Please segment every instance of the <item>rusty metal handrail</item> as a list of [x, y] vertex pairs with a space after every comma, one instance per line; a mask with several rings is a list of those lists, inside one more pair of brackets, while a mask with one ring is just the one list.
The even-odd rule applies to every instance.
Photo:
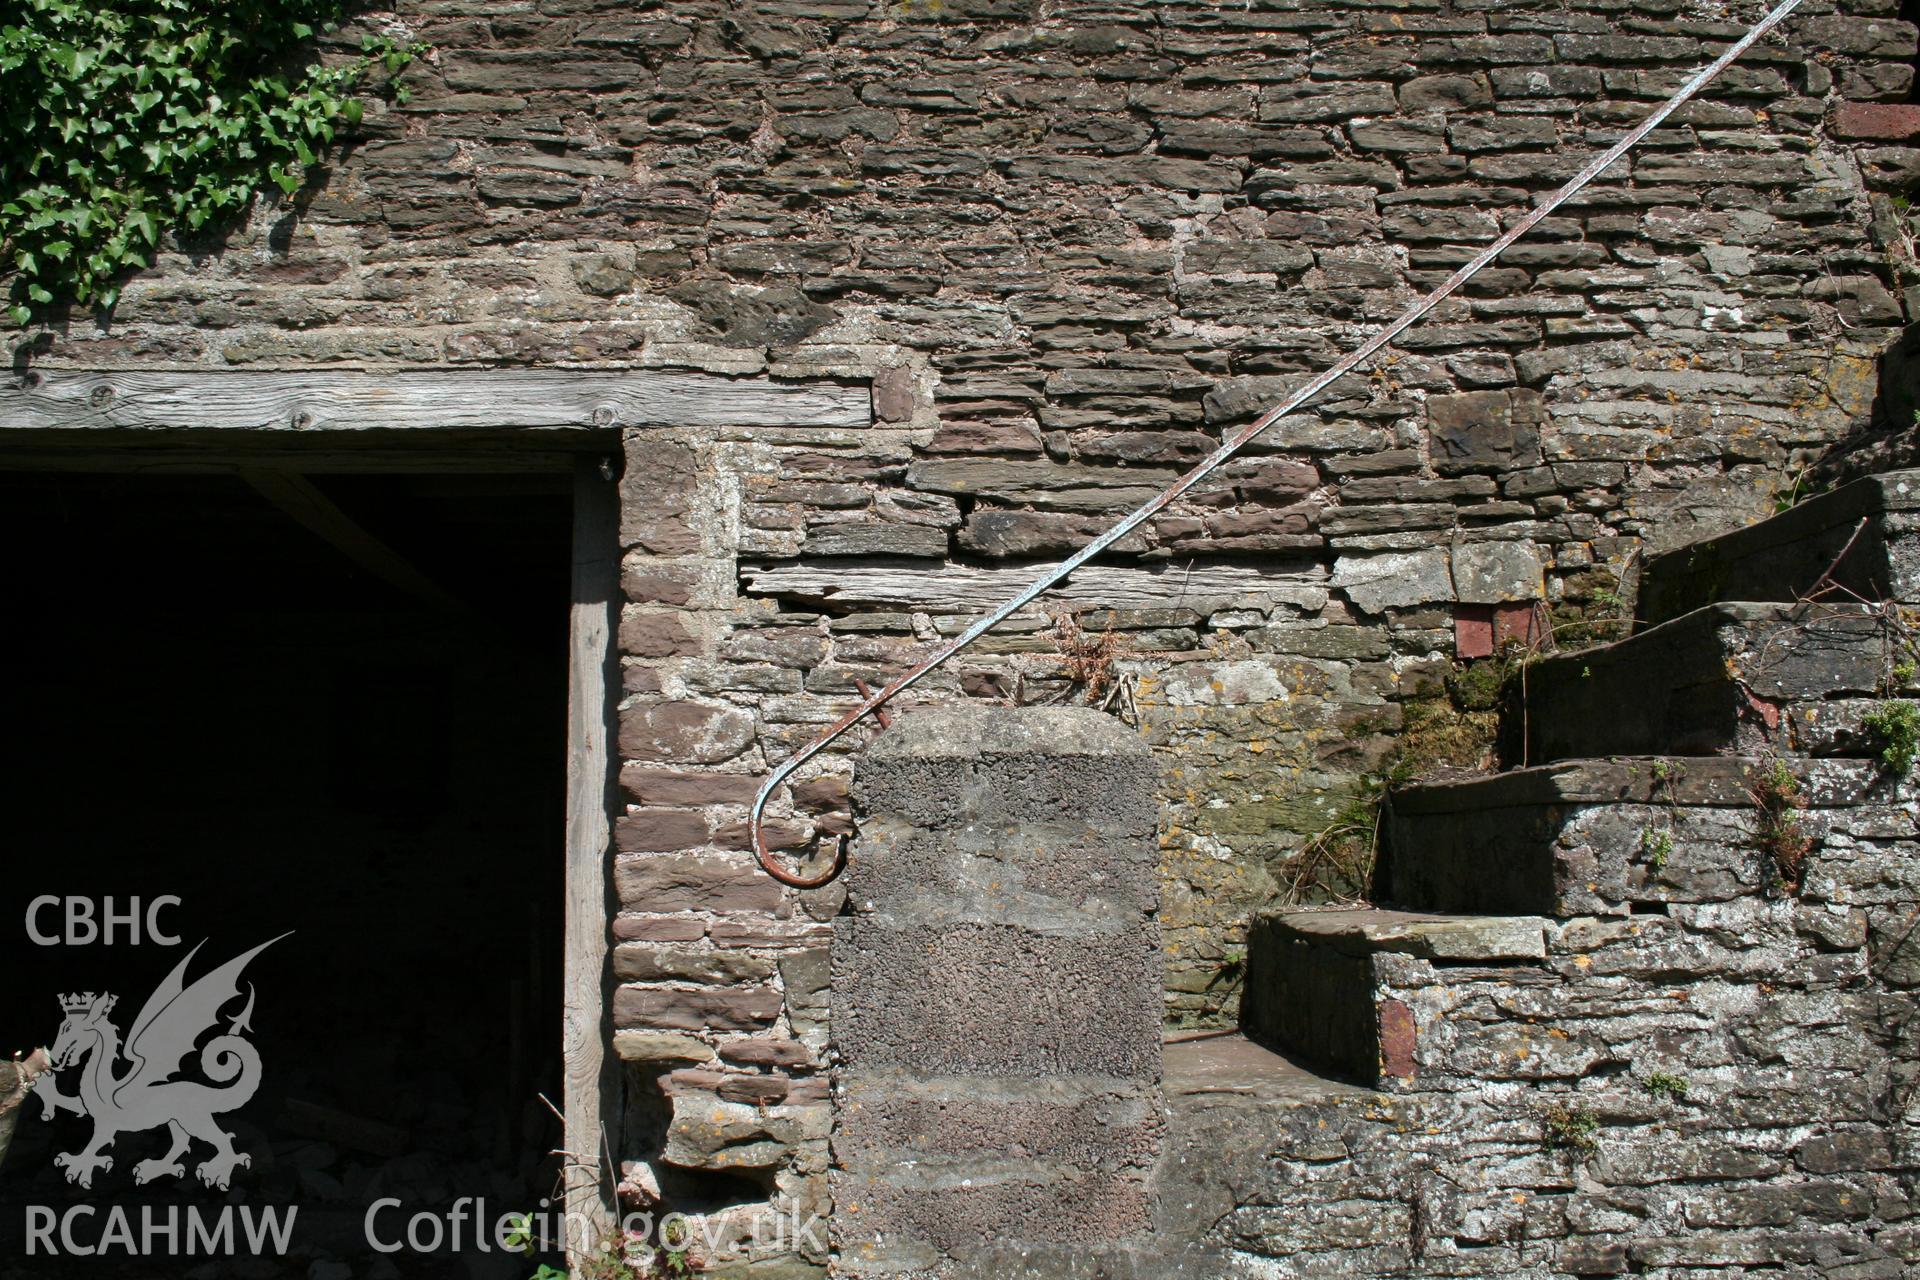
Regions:
[[1435, 289], [1341, 360], [1229, 437], [1201, 463], [1065, 560], [1048, 569], [1027, 588], [930, 653], [915, 666], [837, 720], [808, 745], [773, 770], [757, 794], [750, 813], [751, 842], [761, 867], [777, 881], [795, 888], [815, 888], [830, 882], [845, 864], [845, 839], [827, 870], [811, 878], [780, 867], [765, 841], [763, 824], [767, 802], [786, 778], [864, 717], [873, 712], [1181, 496], [1280, 419], [1299, 408], [1358, 366], [1425, 315], [1547, 216], [1604, 171], [1784, 19], [1801, 0], [1782, 0], [1757, 24], [1629, 132]]

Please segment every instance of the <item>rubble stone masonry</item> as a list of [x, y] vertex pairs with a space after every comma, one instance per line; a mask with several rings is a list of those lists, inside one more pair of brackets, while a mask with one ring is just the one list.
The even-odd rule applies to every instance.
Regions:
[[[744, 1177], [766, 1194], [738, 1216], [826, 1205], [829, 940], [844, 890], [785, 891], [753, 868], [744, 815], [760, 775], [850, 705], [856, 678], [878, 683], [1176, 476], [1218, 439], [1403, 308], [1648, 111], [1764, 11], [1758, 2], [1473, 0], [676, 0], [419, 0], [363, 20], [432, 43], [407, 104], [377, 113], [317, 183], [224, 241], [171, 246], [103, 323], [77, 316], [28, 339], [18, 362], [84, 368], [669, 368], [870, 385], [871, 426], [626, 432], [614, 971], [617, 1048], [637, 1080], [633, 1150], [722, 1191]], [[1093, 700], [1132, 722], [1158, 758], [1165, 1017], [1177, 1026], [1231, 1023], [1246, 919], [1297, 891], [1297, 853], [1400, 755], [1411, 730], [1453, 726], [1456, 642], [1600, 622], [1629, 608], [1642, 557], [1758, 518], [1817, 460], [1874, 420], [1879, 357], [1920, 304], [1899, 200], [1920, 178], [1913, 28], [1888, 0], [1809, 0], [1786, 26], [1393, 348], [1135, 534], [1048, 606], [1018, 617], [913, 692], [909, 702]], [[850, 824], [847, 777], [863, 728], [775, 804], [777, 841], [829, 850]], [[1471, 734], [1439, 734], [1441, 757], [1476, 750]]]

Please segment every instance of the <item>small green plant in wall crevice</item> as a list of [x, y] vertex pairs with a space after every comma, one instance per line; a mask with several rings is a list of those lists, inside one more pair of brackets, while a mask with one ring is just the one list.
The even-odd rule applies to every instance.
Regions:
[[405, 99], [393, 80], [422, 50], [384, 36], [366, 36], [358, 56], [322, 65], [303, 53], [318, 34], [334, 29], [349, 9], [344, 0], [235, 0], [214, 6], [190, 0], [144, 0], [140, 4], [21, 0], [0, 19], [0, 275], [7, 276], [7, 317], [18, 326], [67, 303], [111, 308], [127, 272], [150, 265], [165, 234], [218, 231], [242, 215], [254, 196], [270, 184], [291, 196], [342, 131], [360, 122], [365, 104], [355, 93], [377, 80]]
[[1685, 776], [1684, 767], [1673, 761], [1656, 758], [1650, 764], [1650, 799], [1656, 807], [1655, 820], [1642, 829], [1640, 844], [1648, 869], [1656, 877], [1663, 873], [1676, 848], [1676, 832], [1680, 810], [1676, 790], [1677, 783]]
[[1802, 782], [1780, 758], [1767, 763], [1750, 786], [1749, 795], [1757, 811], [1755, 838], [1758, 847], [1769, 860], [1775, 893], [1798, 894], [1805, 873], [1807, 857], [1814, 842], [1802, 825], [1801, 814], [1808, 802]]
[[1670, 829], [1648, 828], [1642, 832], [1642, 845], [1649, 869], [1657, 875], [1664, 870], [1675, 848], [1674, 836]]
[[1659, 1098], [1668, 1098], [1677, 1101], [1686, 1099], [1689, 1089], [1689, 1082], [1684, 1076], [1664, 1071], [1654, 1071], [1647, 1076], [1644, 1083], [1647, 1093], [1651, 1096]]
[[1592, 1110], [1581, 1106], [1556, 1106], [1548, 1106], [1542, 1113], [1542, 1129], [1544, 1144], [1551, 1149], [1572, 1151], [1584, 1155], [1593, 1155], [1598, 1149], [1599, 1118]]
[[1862, 723], [1883, 767], [1896, 778], [1905, 778], [1913, 769], [1916, 759], [1920, 757], [1920, 705], [1908, 700], [1899, 699], [1879, 702], [1863, 716]]

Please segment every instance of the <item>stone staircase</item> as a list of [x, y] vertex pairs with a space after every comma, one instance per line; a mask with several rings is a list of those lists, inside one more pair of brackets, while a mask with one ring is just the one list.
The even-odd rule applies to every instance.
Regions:
[[1628, 640], [1531, 663], [1515, 707], [1524, 765], [1491, 777], [1406, 785], [1387, 800], [1374, 909], [1283, 911], [1252, 922], [1243, 1021], [1250, 1038], [1345, 1086], [1290, 1091], [1286, 1116], [1269, 1113], [1256, 1182], [1213, 1227], [1213, 1243], [1250, 1275], [1914, 1275], [1920, 1261], [1920, 1011], [1910, 989], [1920, 984], [1920, 785], [1887, 765], [1873, 719], [1893, 693], [1914, 694], [1909, 606], [1920, 604], [1920, 471], [1873, 476], [1752, 527], [1651, 560], [1640, 586], [1646, 621]]

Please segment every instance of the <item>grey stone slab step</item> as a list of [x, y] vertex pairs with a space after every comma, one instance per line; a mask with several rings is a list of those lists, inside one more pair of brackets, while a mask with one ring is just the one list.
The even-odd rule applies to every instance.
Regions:
[[[1383, 900], [1413, 909], [1569, 918], [1663, 910], [1665, 904], [1725, 902], [1779, 892], [1782, 872], [1757, 836], [1760, 814], [1752, 790], [1774, 763], [1771, 758], [1717, 757], [1650, 757], [1571, 761], [1472, 780], [1410, 785], [1390, 793], [1381, 819], [1382, 847], [1375, 889]], [[1863, 759], [1785, 760], [1805, 804], [1791, 815], [1811, 844], [1799, 877], [1839, 901], [1871, 901], [1877, 884], [1897, 882], [1920, 852], [1915, 823], [1920, 791], [1913, 778], [1894, 779], [1875, 761]]]
[[1229, 1107], [1261, 1113], [1322, 1104], [1369, 1105], [1379, 1100], [1376, 1092], [1323, 1075], [1239, 1033], [1211, 1033], [1189, 1039], [1170, 1038], [1164, 1046], [1165, 1090], [1176, 1130], [1182, 1121], [1207, 1112]]
[[1893, 634], [1883, 610], [1856, 604], [1720, 603], [1705, 607], [1612, 644], [1536, 661], [1513, 691], [1531, 763], [1626, 754], [1696, 755], [1774, 752], [1869, 755], [1878, 750], [1859, 724], [1893, 670]]
[[[941, 1280], [1065, 1280], [1217, 1280], [1237, 1274], [1232, 1238], [1222, 1238], [1218, 1224], [1246, 1200], [1248, 1187], [1261, 1185], [1277, 1152], [1328, 1160], [1346, 1152], [1341, 1136], [1352, 1126], [1398, 1116], [1394, 1098], [1328, 1077], [1236, 1034], [1169, 1040], [1165, 1046], [1166, 1144], [1147, 1177], [1153, 1216], [1151, 1232], [1123, 1243], [1010, 1244], [948, 1263]], [[971, 1175], [981, 1185], [1019, 1173], [1029, 1196], [1079, 1192], [1071, 1183], [1046, 1185], [1035, 1178], [1047, 1162], [1074, 1161], [1084, 1142], [1072, 1135], [1105, 1106], [1094, 1100], [1118, 1085], [1120, 1116], [1140, 1115], [1121, 1082], [1070, 1078], [1060, 1081], [1005, 1082], [1000, 1091], [1033, 1106], [1030, 1129], [1011, 1134], [997, 1125], [966, 1133], [966, 1141], [1004, 1166]], [[953, 1081], [902, 1079], [884, 1091], [844, 1098], [843, 1109], [882, 1104], [913, 1134], [968, 1128], [976, 1118], [966, 1108], [954, 1109]], [[883, 1179], [906, 1184], [941, 1176], [943, 1165], [923, 1165], [925, 1141], [916, 1137], [891, 1157], [860, 1164], [886, 1194]], [[917, 1275], [904, 1248], [891, 1254], [901, 1274]], [[858, 1211], [865, 1193], [856, 1191], [846, 1206]], [[878, 1257], [888, 1242], [875, 1241], [868, 1254]], [[1068, 1205], [1070, 1214], [1085, 1210], [1085, 1200]], [[864, 1210], [846, 1215], [857, 1224]]]
[[[1165, 1048], [1168, 1140], [1153, 1175], [1155, 1218], [1151, 1263], [1141, 1274], [1151, 1280], [1215, 1280], [1247, 1273], [1232, 1262], [1236, 1238], [1220, 1225], [1248, 1199], [1247, 1188], [1268, 1183], [1276, 1158], [1296, 1156], [1315, 1161], [1339, 1159], [1348, 1152], [1343, 1138], [1353, 1127], [1398, 1114], [1393, 1097], [1334, 1079], [1236, 1033], [1187, 1040], [1170, 1039]], [[1132, 1272], [1112, 1272], [1113, 1280], [1132, 1280]], [[1011, 1270], [997, 1280], [1023, 1273]]]
[[1641, 576], [1637, 612], [1642, 626], [1657, 625], [1712, 603], [1727, 601], [1789, 601], [1799, 598], [1820, 580], [1861, 526], [1860, 537], [1840, 560], [1833, 580], [1864, 598], [1920, 603], [1920, 470], [1907, 470], [1866, 477], [1745, 528], [1670, 551], [1649, 560]]
[[1546, 920], [1517, 917], [1451, 916], [1378, 909], [1288, 911], [1259, 917], [1251, 923], [1242, 1018], [1250, 1037], [1369, 1088], [1385, 1088], [1414, 1079], [1416, 1031], [1405, 1004], [1377, 998], [1383, 984], [1399, 964], [1471, 965], [1495, 971], [1538, 964], [1546, 955]]
[[1469, 915], [1445, 915], [1377, 908], [1355, 908], [1335, 910], [1314, 909], [1281, 913], [1267, 917], [1266, 924], [1280, 939], [1298, 939], [1356, 957], [1393, 952], [1432, 960], [1490, 962], [1506, 960], [1537, 960], [1545, 957], [1544, 922], [1520, 917]]

